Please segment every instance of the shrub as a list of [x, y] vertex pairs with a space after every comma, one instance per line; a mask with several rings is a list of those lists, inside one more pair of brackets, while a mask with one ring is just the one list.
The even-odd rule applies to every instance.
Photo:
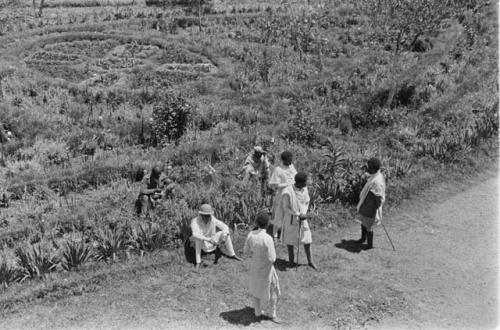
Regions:
[[68, 271], [70, 271], [75, 268], [76, 269], [81, 265], [88, 261], [91, 258], [92, 248], [89, 244], [88, 246], [83, 240], [79, 242], [73, 241], [67, 242], [64, 249], [62, 253], [62, 257], [61, 264], [62, 268]]
[[124, 235], [122, 231], [118, 229], [110, 229], [100, 229], [97, 234], [95, 248], [95, 252], [94, 256], [95, 260], [100, 261], [114, 261], [118, 258], [118, 254], [125, 249], [125, 243], [126, 243]]
[[316, 142], [317, 138], [317, 132], [318, 124], [315, 119], [310, 108], [301, 108], [303, 107], [297, 109], [295, 114], [292, 118], [289, 124], [290, 128], [287, 136], [290, 140], [307, 145], [312, 145]]
[[176, 95], [166, 94], [161, 101], [157, 102], [154, 106], [153, 113], [153, 135], [154, 133], [156, 143], [163, 144], [178, 140], [184, 133], [187, 129], [191, 114], [193, 111], [193, 107], [185, 98], [178, 94]]
[[9, 265], [5, 259], [4, 258], [0, 264], [0, 284], [5, 285], [3, 286], [8, 286], [10, 283], [15, 282], [20, 280], [22, 276], [20, 269], [14, 266]]
[[128, 235], [129, 245], [135, 250], [141, 253], [147, 252], [151, 252], [162, 248], [165, 246], [167, 239], [165, 232], [159, 225], [151, 222], [146, 223], [148, 224], [140, 224], [131, 230]]
[[45, 274], [55, 270], [60, 261], [58, 257], [51, 256], [44, 250], [43, 250], [39, 244], [37, 247], [32, 247], [31, 249], [18, 247], [15, 251], [16, 256], [18, 259], [18, 263], [22, 270], [21, 282], [28, 278], [32, 278], [43, 277]]

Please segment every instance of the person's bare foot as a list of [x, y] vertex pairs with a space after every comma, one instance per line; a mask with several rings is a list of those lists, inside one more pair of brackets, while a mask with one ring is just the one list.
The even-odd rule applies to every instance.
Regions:
[[276, 316], [273, 317], [265, 315], [261, 315], [261, 319], [264, 320], [268, 320], [274, 323], [278, 324], [282, 324], [284, 322], [281, 319]]
[[308, 266], [312, 268], [317, 271], [318, 271], [318, 269], [316, 265], [312, 262], [311, 262], [307, 264], [309, 265]]
[[233, 259], [238, 261], [242, 261], [244, 260], [236, 255], [232, 255], [234, 256], [230, 256], [227, 258]]

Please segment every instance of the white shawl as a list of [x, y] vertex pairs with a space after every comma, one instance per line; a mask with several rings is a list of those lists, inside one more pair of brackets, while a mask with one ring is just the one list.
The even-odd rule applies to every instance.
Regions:
[[382, 204], [377, 210], [375, 220], [379, 223], [382, 217], [382, 207], [385, 201], [385, 190], [386, 186], [384, 177], [380, 171], [377, 171], [377, 173], [370, 175], [360, 194], [359, 202], [357, 206], [357, 210], [359, 210], [370, 190], [375, 196], [380, 196], [382, 200]]

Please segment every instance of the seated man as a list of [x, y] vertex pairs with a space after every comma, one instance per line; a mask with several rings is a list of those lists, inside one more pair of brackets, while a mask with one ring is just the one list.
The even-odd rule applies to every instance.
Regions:
[[[234, 251], [230, 235], [229, 234], [229, 227], [221, 221], [217, 219], [213, 216], [213, 208], [208, 204], [203, 204], [200, 208], [198, 216], [191, 220], [192, 239], [195, 244], [196, 269], [199, 269], [201, 261], [201, 252], [202, 250], [209, 253], [215, 251], [224, 242], [224, 252], [229, 258], [241, 261], [242, 259], [237, 256]], [[218, 256], [216, 256], [215, 264], [218, 260]], [[220, 231], [216, 231], [217, 227]]]
[[141, 181], [141, 186], [140, 190], [139, 195], [136, 202], [136, 211], [139, 216], [144, 216], [148, 215], [150, 210], [154, 208], [160, 199], [164, 196], [167, 191], [171, 190], [172, 183], [166, 176], [163, 172], [163, 166], [160, 164], [156, 164], [152, 169], [151, 173], [144, 176]]

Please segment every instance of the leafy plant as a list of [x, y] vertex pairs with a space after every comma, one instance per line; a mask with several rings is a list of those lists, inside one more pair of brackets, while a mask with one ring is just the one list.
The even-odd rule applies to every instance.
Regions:
[[15, 251], [16, 256], [18, 259], [18, 263], [22, 270], [23, 275], [21, 281], [23, 281], [27, 278], [32, 278], [43, 277], [45, 274], [55, 270], [61, 259], [55, 256], [51, 256], [44, 250], [43, 250], [39, 244], [38, 246], [30, 248], [32, 249], [18, 247]]
[[118, 254], [125, 249], [125, 245], [126, 241], [124, 235], [122, 231], [117, 229], [100, 229], [97, 234], [96, 241], [94, 258], [98, 261], [114, 261], [118, 258]]
[[22, 274], [19, 268], [9, 265], [5, 259], [4, 258], [0, 264], [0, 284], [5, 285], [3, 286], [8, 286], [10, 283], [18, 281], [22, 278]]
[[148, 221], [147, 226], [141, 223], [137, 226], [131, 230], [128, 236], [129, 245], [135, 250], [141, 253], [146, 252], [151, 252], [165, 247], [166, 242], [168, 237], [165, 235], [165, 231], [157, 224]]
[[67, 242], [64, 249], [62, 253], [62, 257], [61, 264], [62, 268], [68, 271], [75, 269], [89, 260], [92, 254], [92, 247], [83, 241], [76, 242], [78, 241], [71, 241]]
[[163, 99], [155, 104], [153, 111], [153, 131], [157, 143], [162, 144], [178, 140], [184, 133], [187, 129], [191, 113], [193, 112], [193, 106], [183, 97], [180, 95], [165, 94]]

